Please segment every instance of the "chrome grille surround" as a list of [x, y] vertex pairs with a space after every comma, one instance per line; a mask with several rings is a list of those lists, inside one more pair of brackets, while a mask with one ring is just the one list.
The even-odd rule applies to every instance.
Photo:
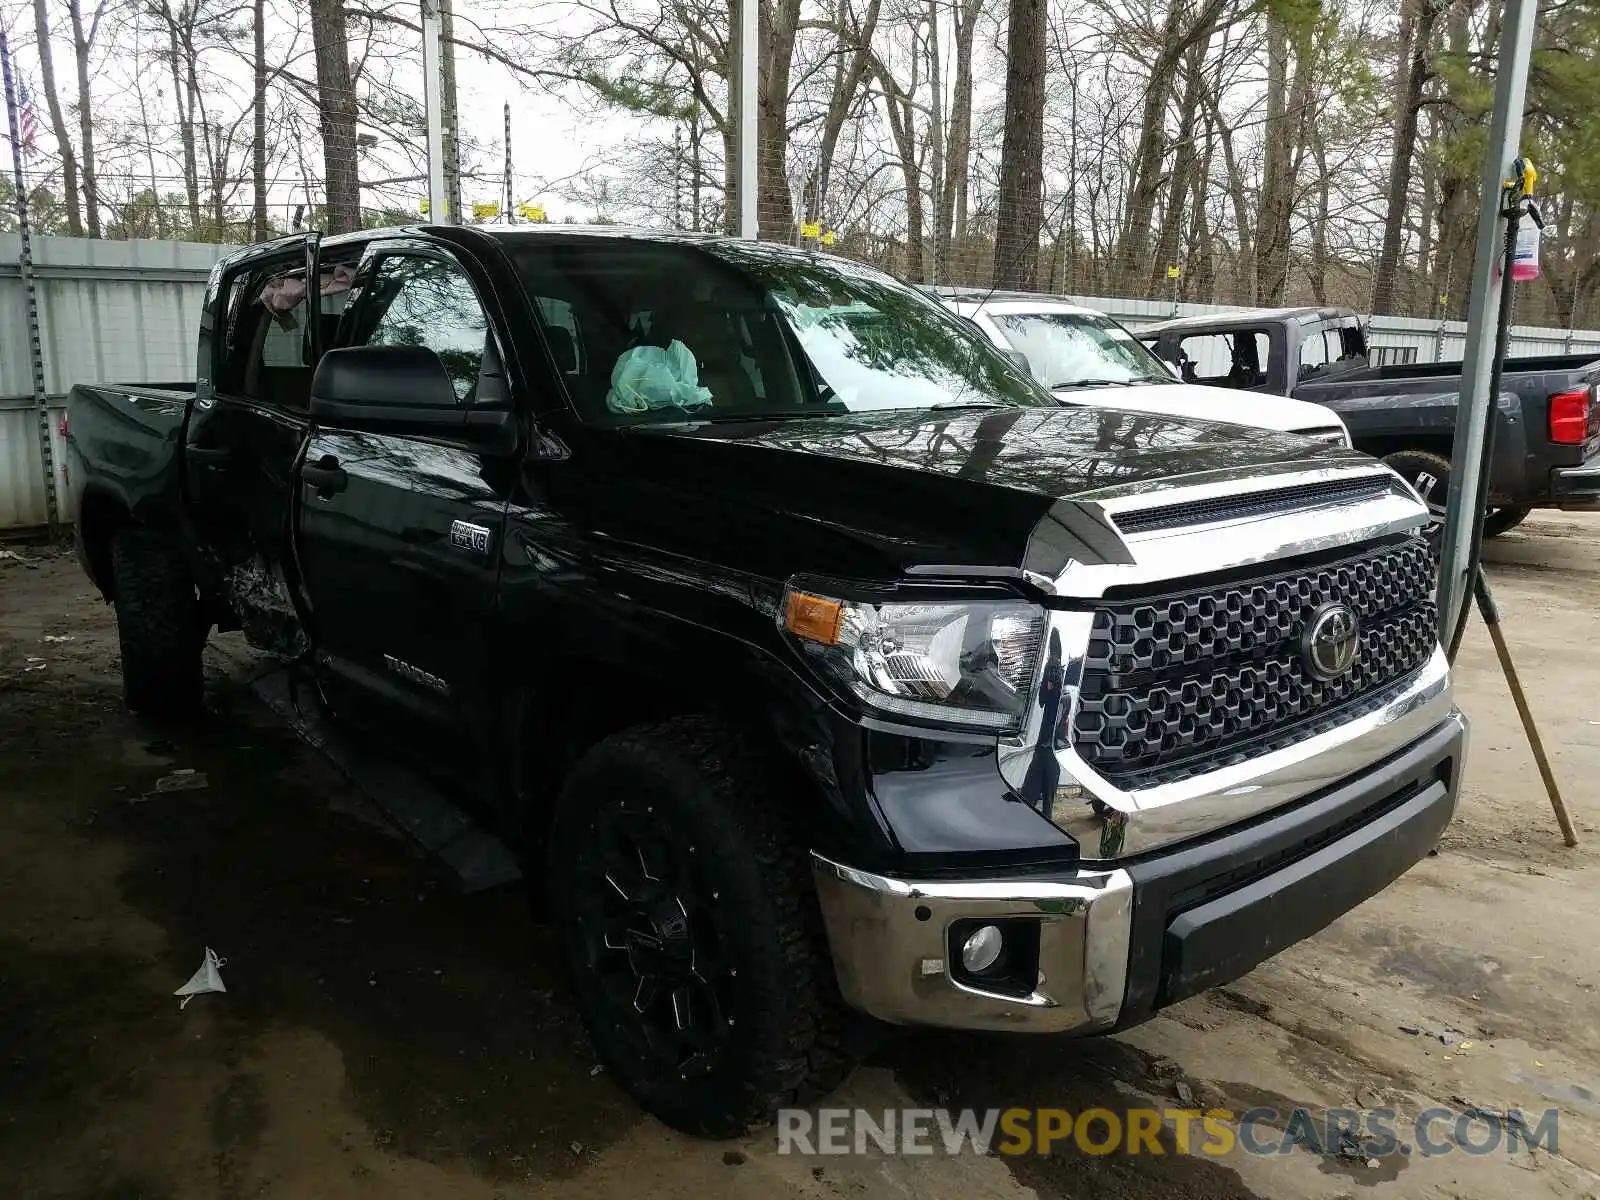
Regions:
[[[1294, 464], [1244, 477], [1220, 473], [1213, 480], [1165, 490], [1114, 488], [1074, 499], [1115, 529], [1118, 514], [1242, 493], [1296, 489], [1365, 475], [1383, 478], [1386, 489], [1342, 503], [1321, 503], [1288, 512], [1274, 506], [1264, 515], [1120, 535], [1131, 562], [1066, 565], [1054, 578], [1030, 577], [1052, 595], [1047, 638], [1059, 638], [1062, 654], [1058, 664], [1062, 684], [1059, 718], [1052, 730], [1043, 729], [1040, 705], [1031, 705], [1026, 729], [998, 745], [999, 770], [1015, 794], [1077, 840], [1084, 860], [1113, 861], [1206, 834], [1326, 789], [1412, 743], [1450, 715], [1449, 667], [1431, 634], [1431, 599], [1417, 594], [1415, 542], [1427, 513], [1400, 479], [1379, 463], [1352, 455], [1314, 467]], [[1290, 582], [1298, 600], [1300, 572], [1335, 571], [1352, 561], [1391, 553], [1410, 607], [1374, 608], [1365, 657], [1380, 664], [1379, 679], [1335, 699], [1333, 708], [1308, 706], [1275, 737], [1272, 729], [1244, 730], [1231, 754], [1220, 738], [1214, 760], [1189, 762], [1193, 770], [1146, 774], [1083, 751], [1073, 734], [1104, 693], [1108, 661], [1103, 617], [1097, 638], [1097, 610], [1183, 602], [1186, 636], [1189, 598], [1202, 599], [1219, 579], [1273, 586]], [[1220, 670], [1241, 670], [1245, 658], [1215, 658]], [[1284, 633], [1272, 608], [1273, 637]], [[1262, 668], [1249, 687], [1266, 686]], [[1282, 663], [1270, 687], [1281, 686]], [[1150, 675], [1151, 689], [1168, 686]], [[1257, 632], [1254, 609], [1248, 630]]]

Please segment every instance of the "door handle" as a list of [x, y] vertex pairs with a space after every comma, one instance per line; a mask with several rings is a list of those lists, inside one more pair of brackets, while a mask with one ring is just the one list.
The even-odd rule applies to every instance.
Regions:
[[304, 464], [301, 473], [303, 482], [316, 490], [319, 495], [327, 497], [345, 490], [348, 485], [348, 475], [339, 465], [339, 461], [334, 455], [323, 455], [316, 464]]
[[184, 452], [190, 460], [199, 464], [225, 466], [233, 455], [230, 448], [218, 448], [186, 446]]

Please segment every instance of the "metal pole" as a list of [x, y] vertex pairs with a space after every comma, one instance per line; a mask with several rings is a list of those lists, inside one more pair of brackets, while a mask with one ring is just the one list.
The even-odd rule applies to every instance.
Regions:
[[504, 155], [505, 159], [504, 176], [504, 218], [508, 224], [514, 224], [516, 219], [512, 151], [511, 107], [508, 101], [504, 103]]
[[1496, 401], [1490, 390], [1500, 289], [1508, 283], [1499, 273], [1503, 191], [1518, 152], [1537, 5], [1535, 0], [1507, 0], [1498, 54], [1496, 92], [1481, 183], [1481, 202], [1471, 280], [1466, 349], [1457, 414], [1439, 580], [1439, 628], [1448, 632], [1457, 628], [1471, 592], [1474, 527], [1487, 495], [1483, 451]]
[[54, 460], [44, 374], [36, 289], [32, 266], [31, 239], [26, 186], [22, 164], [23, 152], [17, 108], [17, 94], [8, 42], [4, 30], [0, 28], [0, 62], [3, 66], [3, 81], [11, 150], [20, 247], [18, 264], [20, 280], [24, 295], [38, 440], [48, 528], [53, 539], [58, 532], [59, 513]]
[[439, 47], [442, 143], [446, 196], [445, 219], [451, 224], [460, 224], [464, 220], [461, 187], [459, 121], [455, 61], [454, 20], [451, 0], [436, 0], [439, 14]]
[[1556, 780], [1501, 629], [1497, 607], [1481, 570], [1475, 574], [1474, 592], [1480, 612], [1490, 636], [1559, 826], [1566, 846], [1575, 847], [1579, 841]]
[[440, 15], [437, 0], [421, 0], [421, 21], [423, 33], [423, 59], [428, 186], [429, 221], [442, 224], [448, 221], [444, 172], [440, 36]]
[[758, 130], [758, 44], [759, 0], [734, 0], [736, 25], [737, 100], [736, 109], [738, 123], [736, 140], [738, 208], [737, 236], [754, 240], [758, 235], [757, 180]]

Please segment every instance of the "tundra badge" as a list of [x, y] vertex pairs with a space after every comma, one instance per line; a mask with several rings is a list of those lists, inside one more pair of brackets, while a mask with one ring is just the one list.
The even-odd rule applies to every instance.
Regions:
[[446, 696], [450, 695], [450, 685], [443, 679], [429, 672], [423, 670], [392, 655], [384, 654], [383, 659], [386, 667], [395, 674], [411, 682]]

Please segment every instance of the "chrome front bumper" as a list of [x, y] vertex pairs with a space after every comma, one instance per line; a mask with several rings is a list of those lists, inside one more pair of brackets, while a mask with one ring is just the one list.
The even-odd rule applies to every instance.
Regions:
[[[1083, 872], [1071, 881], [907, 882], [854, 869], [813, 854], [814, 874], [842, 994], [848, 1003], [887, 1022], [998, 1031], [1087, 1032], [1115, 1025], [1123, 1003], [1132, 923], [1133, 883], [1126, 871]], [[986, 992], [956, 980], [946, 957], [951, 925], [956, 920], [1019, 917], [1040, 920], [1038, 981], [1030, 996]]]
[[[1257, 963], [1319, 929], [1387, 885], [1432, 849], [1453, 815], [1467, 743], [1468, 722], [1452, 708], [1415, 742], [1304, 803], [1217, 831], [1205, 839], [1112, 868], [1084, 861], [1042, 878], [908, 881], [859, 870], [813, 853], [813, 872], [841, 992], [848, 1004], [890, 1023], [998, 1031], [1086, 1034], [1137, 1022], [1184, 995], [1238, 977]], [[1037, 974], [1032, 989], [985, 990], [956, 968], [957, 922], [1009, 920], [1038, 924]]]

